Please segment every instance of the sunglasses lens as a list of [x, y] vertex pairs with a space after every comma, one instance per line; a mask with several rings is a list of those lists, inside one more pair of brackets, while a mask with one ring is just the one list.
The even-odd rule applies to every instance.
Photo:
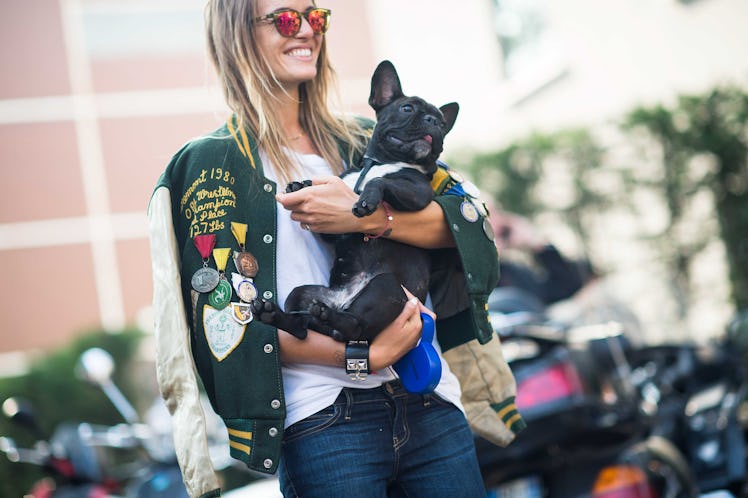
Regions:
[[301, 17], [298, 12], [292, 11], [285, 11], [276, 14], [274, 22], [277, 29], [280, 34], [285, 37], [294, 37], [299, 30], [301, 23]]
[[322, 34], [326, 32], [328, 28], [329, 24], [329, 14], [326, 10], [322, 9], [314, 9], [309, 11], [307, 15], [307, 19], [312, 29], [315, 34]]

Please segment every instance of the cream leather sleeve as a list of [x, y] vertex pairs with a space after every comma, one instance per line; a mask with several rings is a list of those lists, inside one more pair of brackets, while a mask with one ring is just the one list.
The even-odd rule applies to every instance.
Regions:
[[189, 332], [181, 289], [181, 280], [179, 272], [179, 254], [173, 228], [170, 191], [162, 186], [154, 193], [149, 206], [148, 214], [153, 280], [153, 309], [155, 326], [157, 379], [161, 393], [172, 416], [174, 442], [178, 460], [189, 496], [195, 498], [219, 489], [218, 480], [209, 457], [205, 419], [200, 401], [197, 377], [192, 357]]

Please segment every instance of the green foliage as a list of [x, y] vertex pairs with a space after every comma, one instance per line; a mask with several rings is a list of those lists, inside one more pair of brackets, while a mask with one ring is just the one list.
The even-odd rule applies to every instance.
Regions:
[[549, 136], [535, 134], [498, 152], [475, 155], [465, 166], [474, 178], [480, 178], [482, 188], [489, 192], [493, 192], [496, 199], [504, 206], [511, 206], [511, 211], [528, 216], [541, 212], [544, 206], [532, 193], [542, 176], [543, 170], [542, 166], [547, 156], [553, 149], [553, 142]]
[[[136, 331], [130, 330], [115, 334], [99, 332], [84, 335], [68, 346], [38, 359], [27, 374], [19, 377], [0, 379], [0, 403], [9, 397], [23, 397], [31, 402], [42, 430], [48, 435], [63, 421], [83, 421], [93, 423], [111, 425], [122, 421], [121, 417], [102, 392], [78, 379], [74, 373], [76, 363], [82, 352], [91, 347], [99, 347], [111, 353], [117, 367], [113, 379], [129, 399], [134, 395], [135, 386], [130, 385], [125, 374], [127, 366], [137, 347], [141, 334]], [[45, 474], [32, 464], [12, 463], [0, 454], [0, 496], [23, 496], [31, 487], [34, 482]], [[4, 416], [0, 418], [0, 435], [12, 437], [20, 447], [28, 447], [36, 443], [33, 435], [9, 421]]]
[[[699, 237], [679, 238], [684, 224], [690, 221], [684, 216], [696, 193], [704, 189], [711, 193], [718, 219], [720, 234], [727, 252], [734, 301], [738, 309], [748, 308], [748, 250], [745, 246], [745, 235], [748, 225], [748, 93], [734, 85], [716, 88], [702, 95], [685, 95], [679, 97], [676, 105], [670, 109], [662, 105], [632, 110], [626, 117], [623, 126], [628, 131], [643, 129], [649, 137], [659, 145], [661, 152], [661, 176], [657, 181], [629, 179], [640, 187], [648, 187], [661, 194], [671, 219], [657, 239], [663, 247], [671, 248], [665, 256], [676, 290], [681, 296], [681, 313], [685, 314], [688, 307], [689, 284], [692, 260], [708, 244], [710, 234], [705, 231]], [[704, 169], [695, 168], [695, 159], [703, 156], [708, 157], [713, 167]]]
[[[613, 199], [607, 189], [603, 188], [598, 180], [604, 164], [605, 151], [587, 129], [570, 129], [551, 134], [535, 133], [497, 152], [476, 155], [468, 161], [466, 168], [473, 177], [480, 179], [481, 188], [492, 195], [503, 209], [532, 218], [543, 213], [554, 212], [574, 229], [584, 247], [588, 238], [587, 215], [604, 209], [612, 203]], [[548, 196], [549, 191], [556, 192], [565, 191], [562, 195]], [[563, 180], [563, 185], [557, 182], [560, 173]], [[557, 201], [559, 197], [565, 199], [560, 206]]]
[[[573, 129], [547, 134], [534, 133], [495, 152], [478, 154], [465, 161], [467, 171], [478, 181], [483, 192], [493, 197], [502, 208], [528, 217], [551, 216], [573, 229], [589, 256], [590, 226], [612, 207], [629, 207], [638, 218], [648, 215], [653, 204], [627, 201], [634, 194], [646, 195], [646, 199], [658, 199], [664, 208], [667, 220], [655, 231], [649, 226], [645, 236], [653, 245], [670, 274], [671, 289], [683, 318], [690, 309], [692, 263], [718, 234], [726, 249], [734, 304], [738, 310], [748, 308], [748, 245], [745, 240], [748, 229], [748, 92], [737, 86], [720, 86], [702, 94], [680, 96], [672, 107], [663, 104], [633, 109], [621, 118], [621, 127], [629, 141], [615, 146], [624, 149], [638, 145], [639, 153], [626, 164], [616, 164], [591, 130]], [[703, 201], [705, 193], [711, 196], [718, 220], [693, 219], [698, 200]]]

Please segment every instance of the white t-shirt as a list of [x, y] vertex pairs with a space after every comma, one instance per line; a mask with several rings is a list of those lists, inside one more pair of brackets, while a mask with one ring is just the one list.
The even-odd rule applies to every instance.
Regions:
[[[319, 235], [302, 229], [299, 223], [291, 220], [290, 213], [278, 202], [277, 209], [276, 265], [277, 269], [277, 300], [282, 308], [290, 292], [297, 286], [309, 284], [327, 285], [334, 258], [334, 246], [323, 241]], [[351, 381], [343, 368], [305, 364], [289, 364], [283, 363], [282, 371], [287, 413], [285, 423], [287, 427], [331, 405], [339, 395], [343, 387], [360, 388], [373, 388], [397, 377], [392, 368], [368, 375], [366, 381]], [[459, 383], [442, 357], [436, 338], [434, 342], [442, 363], [442, 376], [435, 392], [461, 409]], [[296, 180], [310, 179], [334, 174], [324, 159], [318, 155], [293, 153], [298, 156], [302, 177]], [[263, 164], [265, 176], [274, 182], [278, 181], [273, 166], [262, 151], [260, 155]], [[285, 185], [278, 185], [279, 192], [285, 190]]]

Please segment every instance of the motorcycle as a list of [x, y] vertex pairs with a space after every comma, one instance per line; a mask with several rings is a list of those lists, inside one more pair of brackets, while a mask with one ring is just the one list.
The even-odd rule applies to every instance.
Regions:
[[636, 366], [633, 373], [633, 378], [645, 401], [655, 409], [652, 433], [672, 440], [685, 457], [701, 492], [727, 491], [734, 496], [748, 496], [745, 484], [748, 473], [746, 465], [747, 452], [745, 424], [740, 415], [746, 392], [744, 364], [733, 341], [728, 337], [704, 345], [686, 344], [667, 344], [643, 348], [634, 353], [632, 361]]
[[[76, 368], [76, 375], [83, 380], [101, 389], [122, 416], [126, 423], [92, 432], [89, 444], [102, 447], [125, 447], [141, 450], [141, 458], [127, 479], [125, 491], [127, 497], [138, 498], [164, 497], [175, 498], [187, 498], [188, 494], [182, 480], [181, 471], [177, 463], [170, 431], [156, 431], [153, 424], [142, 423], [135, 409], [112, 381], [114, 365], [111, 355], [101, 348], [90, 348], [82, 354]], [[117, 436], [112, 437], [113, 431]]]
[[500, 448], [476, 437], [476, 449], [489, 498], [524, 497], [664, 498], [698, 496], [698, 489], [685, 458], [677, 446], [667, 436], [652, 433], [654, 414], [649, 410], [632, 378], [633, 370], [629, 360], [632, 348], [619, 324], [609, 323], [580, 327], [570, 327], [548, 321], [533, 298], [516, 289], [499, 288], [489, 298], [489, 315], [495, 331], [502, 342], [502, 350], [517, 380], [516, 406], [529, 425], [508, 448]]
[[103, 498], [119, 496], [122, 490], [118, 479], [108, 472], [104, 456], [88, 442], [89, 429], [86, 424], [64, 423], [59, 425], [51, 436], [47, 437], [40, 428], [33, 408], [29, 402], [21, 398], [11, 398], [5, 400], [2, 406], [3, 413], [13, 422], [29, 430], [39, 440], [30, 448], [22, 448], [17, 446], [14, 440], [8, 437], [0, 437], [0, 449], [11, 462], [26, 463], [41, 467], [52, 477], [41, 479], [35, 483], [27, 496], [35, 498]]
[[[110, 354], [99, 348], [92, 348], [82, 353], [75, 370], [76, 376], [101, 389], [124, 419], [124, 423], [108, 426], [81, 422], [60, 424], [49, 438], [42, 432], [30, 402], [17, 398], [9, 398], [3, 404], [3, 412], [14, 422], [30, 431], [39, 441], [31, 448], [19, 448], [10, 437], [0, 438], [0, 449], [10, 461], [30, 463], [41, 467], [52, 476], [36, 483], [29, 494], [34, 498], [102, 498], [113, 497], [136, 498], [187, 498], [187, 494], [176, 459], [171, 432], [170, 417], [162, 401], [158, 399], [146, 414], [147, 423], [142, 422], [135, 409], [112, 381], [114, 363]], [[228, 444], [222, 440], [226, 428], [215, 428], [209, 431], [217, 440], [210, 446], [215, 467], [221, 469], [229, 465]]]

